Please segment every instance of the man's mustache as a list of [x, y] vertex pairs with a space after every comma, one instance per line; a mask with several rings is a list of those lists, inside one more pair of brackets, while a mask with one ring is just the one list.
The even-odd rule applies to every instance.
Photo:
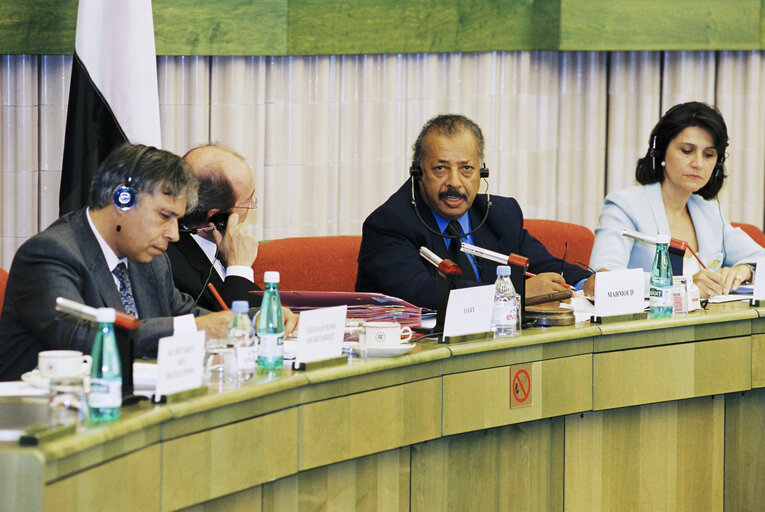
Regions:
[[459, 197], [465, 200], [469, 199], [468, 198], [467, 194], [463, 193], [458, 190], [451, 187], [447, 187], [446, 191], [439, 192], [438, 197], [440, 199], [444, 199], [448, 197], [454, 198], [455, 197]]

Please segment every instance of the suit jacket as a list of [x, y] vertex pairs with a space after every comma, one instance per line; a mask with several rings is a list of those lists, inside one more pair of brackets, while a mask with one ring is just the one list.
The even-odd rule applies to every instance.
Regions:
[[260, 305], [261, 297], [253, 295], [249, 291], [260, 290], [258, 286], [243, 277], [237, 276], [227, 276], [225, 281], [221, 279], [204, 252], [189, 233], [181, 233], [178, 242], [170, 244], [166, 253], [170, 259], [175, 286], [181, 291], [190, 295], [197, 300], [198, 305], [212, 311], [219, 311], [223, 309], [207, 287], [207, 283], [212, 283], [218, 291], [226, 304], [230, 306], [234, 300], [247, 300], [252, 308]]
[[[655, 251], [654, 245], [639, 243], [621, 235], [622, 229], [627, 228], [650, 234], [662, 234], [671, 235], [664, 207], [660, 182], [647, 185], [631, 187], [608, 195], [605, 200], [595, 232], [596, 236], [590, 261], [590, 267], [595, 269], [606, 268], [611, 270], [629, 268], [641, 268], [650, 273]], [[733, 266], [740, 263], [755, 263], [758, 258], [765, 257], [765, 249], [755, 242], [741, 229], [732, 227], [723, 217], [719, 204], [716, 200], [706, 200], [697, 194], [692, 194], [687, 205], [696, 233], [699, 248], [698, 254], [708, 267], [713, 269], [722, 266]]]
[[[87, 221], [85, 209], [62, 216], [45, 230], [26, 241], [16, 253], [10, 270], [3, 310], [0, 319], [0, 380], [13, 380], [36, 367], [38, 351], [52, 349], [71, 349], [90, 354], [95, 333], [94, 326], [88, 322], [57, 318], [54, 310], [56, 298], [60, 296], [94, 307], [108, 307], [124, 311], [120, 294], [96, 238]], [[207, 311], [194, 307], [192, 298], [176, 290], [173, 284], [169, 261], [164, 254], [147, 264], [129, 262], [129, 274], [141, 324], [133, 350], [135, 357], [156, 357], [158, 338], [173, 334], [173, 316], [191, 313], [201, 314]]]
[[[419, 255], [419, 248], [424, 245], [444, 259], [450, 256], [443, 237], [429, 231], [417, 216], [413, 206], [411, 182], [407, 182], [366, 219], [363, 226], [362, 239], [358, 260], [356, 291], [379, 292], [401, 298], [421, 307], [437, 308], [438, 270]], [[473, 235], [475, 245], [504, 254], [515, 253], [530, 258], [530, 272], [563, 272], [567, 281], [575, 283], [588, 277], [590, 272], [571, 264], [564, 263], [550, 254], [544, 246], [523, 228], [523, 216], [519, 204], [512, 198], [491, 196], [491, 204], [486, 222]], [[479, 284], [495, 283], [497, 263], [476, 257], [479, 271]], [[486, 196], [476, 196], [469, 213], [472, 227], [477, 229], [487, 209]], [[435, 231], [439, 231], [434, 216], [419, 194], [419, 186], [414, 186], [418, 210], [424, 222]], [[459, 281], [459, 288], [477, 284], [470, 281]], [[514, 283], [518, 286], [521, 276], [513, 276]]]

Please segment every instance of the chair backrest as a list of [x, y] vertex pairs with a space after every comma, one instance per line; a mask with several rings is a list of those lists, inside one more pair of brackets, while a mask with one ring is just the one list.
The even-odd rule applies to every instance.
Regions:
[[264, 271], [275, 270], [280, 272], [279, 290], [334, 291], [354, 292], [357, 272], [357, 260], [361, 240], [361, 236], [322, 236], [318, 237], [299, 237], [269, 240], [259, 244], [258, 256], [253, 266], [255, 281], [262, 288]]
[[0, 312], [2, 312], [2, 307], [3, 307], [6, 285], [8, 277], [8, 273], [4, 269], [0, 268]]
[[594, 234], [589, 228], [576, 224], [560, 221], [540, 219], [525, 219], [524, 228], [545, 246], [552, 255], [561, 259], [566, 251], [564, 243], [568, 242], [568, 251], [565, 257], [566, 262], [580, 262], [588, 266], [594, 240]]
[[731, 226], [740, 228], [744, 231], [756, 242], [761, 246], [765, 247], [765, 233], [761, 229], [754, 225], [745, 223], [731, 222]]

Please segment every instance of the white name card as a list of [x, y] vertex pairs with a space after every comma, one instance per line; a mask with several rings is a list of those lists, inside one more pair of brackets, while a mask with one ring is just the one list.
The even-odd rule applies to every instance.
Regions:
[[753, 299], [757, 300], [761, 300], [765, 299], [765, 259], [759, 259], [756, 263], [754, 284], [753, 291]]
[[157, 366], [157, 379], [155, 393], [156, 398], [163, 396], [202, 386], [205, 333], [201, 331], [184, 331], [182, 336], [177, 335], [161, 338], [158, 345]]
[[495, 285], [487, 285], [451, 290], [444, 322], [444, 337], [456, 336], [490, 331], [491, 326]]
[[629, 269], [598, 273], [595, 282], [595, 301], [594, 316], [599, 317], [644, 312], [644, 281], [642, 269]]
[[316, 309], [301, 312], [298, 328], [296, 356], [296, 364], [338, 357], [342, 355], [342, 346], [345, 329], [345, 322], [347, 310], [347, 305]]

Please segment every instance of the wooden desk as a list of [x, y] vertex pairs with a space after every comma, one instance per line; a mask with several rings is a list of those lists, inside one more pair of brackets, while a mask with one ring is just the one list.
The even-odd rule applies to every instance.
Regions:
[[[123, 418], [113, 425], [85, 429], [76, 435], [30, 449], [0, 442], [0, 510], [267, 510], [290, 511], [319, 510], [481, 510], [759, 510], [765, 500], [765, 311], [736, 302], [679, 318], [571, 328], [529, 329], [518, 337], [448, 346], [424, 343], [406, 356], [283, 376], [229, 392], [165, 406], [142, 405], [124, 409]], [[528, 399], [511, 407], [513, 391]], [[514, 388], [512, 378], [529, 376]]]

